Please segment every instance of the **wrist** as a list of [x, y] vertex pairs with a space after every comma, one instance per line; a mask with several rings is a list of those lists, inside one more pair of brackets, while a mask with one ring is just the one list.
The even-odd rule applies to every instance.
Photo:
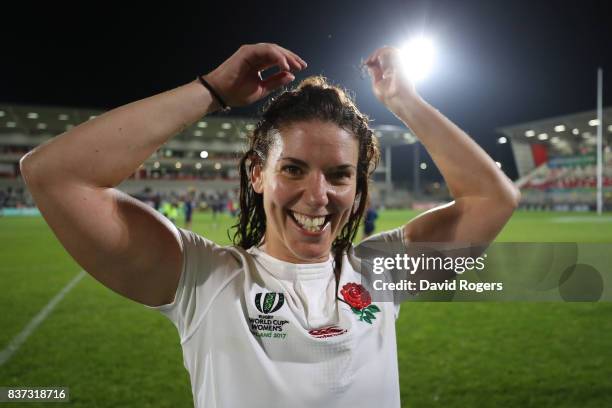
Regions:
[[210, 80], [203, 75], [198, 75], [197, 79], [202, 86], [206, 89], [220, 108], [220, 110], [224, 112], [228, 112], [231, 108], [227, 103], [225, 97], [220, 96], [218, 89], [216, 89], [216, 86], [211, 83]]
[[208, 114], [221, 110], [222, 108], [220, 104], [214, 97], [210, 91], [204, 87], [202, 85], [197, 78], [188, 84], [197, 94], [199, 96], [197, 97], [198, 101], [197, 102], [198, 106], [203, 107], [205, 110], [202, 116]]
[[423, 109], [430, 105], [423, 99], [416, 92], [396, 97], [386, 106], [401, 120], [408, 125], [418, 116]]

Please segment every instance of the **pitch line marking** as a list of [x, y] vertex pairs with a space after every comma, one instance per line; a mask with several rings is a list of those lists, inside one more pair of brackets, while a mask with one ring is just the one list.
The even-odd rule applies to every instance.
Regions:
[[30, 321], [20, 333], [11, 340], [7, 347], [0, 351], [0, 366], [4, 365], [18, 350], [27, 339], [48, 316], [52, 312], [55, 307], [78, 282], [85, 276], [86, 272], [83, 270], [73, 278], [56, 296], [52, 298], [42, 310], [33, 318]]

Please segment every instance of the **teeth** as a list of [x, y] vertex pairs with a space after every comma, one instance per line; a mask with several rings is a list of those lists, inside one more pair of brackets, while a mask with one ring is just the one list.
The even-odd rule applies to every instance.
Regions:
[[309, 231], [314, 232], [318, 231], [321, 227], [325, 221], [325, 217], [309, 217], [298, 213], [292, 212], [294, 217], [303, 228]]

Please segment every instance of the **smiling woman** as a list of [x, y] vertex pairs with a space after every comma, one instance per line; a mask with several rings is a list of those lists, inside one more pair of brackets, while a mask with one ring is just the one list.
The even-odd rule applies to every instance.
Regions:
[[238, 245], [246, 249], [259, 244], [269, 254], [281, 260], [297, 263], [311, 263], [325, 261], [333, 249], [338, 271], [341, 266], [342, 253], [348, 249], [355, 235], [364, 212], [368, 193], [368, 177], [378, 163], [379, 153], [377, 142], [368, 126], [367, 117], [360, 113], [342, 89], [329, 85], [323, 77], [311, 77], [302, 82], [296, 89], [282, 94], [270, 103], [251, 137], [250, 148], [241, 160], [241, 214], [234, 241]]
[[[22, 158], [20, 170], [41, 212], [63, 246], [84, 269], [109, 289], [164, 313], [177, 327], [196, 407], [400, 407], [395, 328], [399, 301], [376, 302], [362, 285], [360, 245], [351, 245], [368, 200], [368, 179], [378, 163], [378, 146], [367, 121], [344, 91], [315, 76], [273, 98], [251, 136], [249, 148], [240, 163], [241, 186], [240, 211], [233, 246], [222, 247], [193, 232], [175, 226], [151, 208], [115, 189], [161, 146], [187, 125], [216, 110], [253, 103], [294, 80], [293, 71], [307, 68], [301, 57], [275, 44], [245, 45], [211, 73], [180, 87], [115, 109], [83, 124], [34, 149]], [[421, 99], [401, 69], [399, 50], [386, 47], [376, 50], [366, 62], [376, 97], [417, 134], [442, 172], [456, 201], [424, 214], [401, 227], [369, 237], [367, 243], [381, 243], [404, 254], [410, 241], [489, 242], [499, 232], [515, 208], [519, 195], [501, 171], [469, 137]], [[280, 71], [263, 81], [261, 71], [277, 66]]]

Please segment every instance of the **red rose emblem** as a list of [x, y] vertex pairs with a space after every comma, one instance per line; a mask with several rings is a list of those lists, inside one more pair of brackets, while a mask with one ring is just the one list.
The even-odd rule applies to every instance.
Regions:
[[343, 286], [341, 290], [341, 294], [346, 302], [353, 308], [360, 310], [370, 305], [371, 303], [371, 297], [369, 293], [361, 284], [353, 283], [348, 283]]

